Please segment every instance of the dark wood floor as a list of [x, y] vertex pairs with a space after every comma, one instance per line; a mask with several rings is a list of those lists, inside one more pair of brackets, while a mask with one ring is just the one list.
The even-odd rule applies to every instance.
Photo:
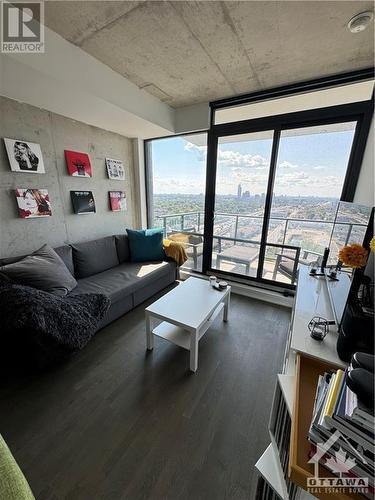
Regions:
[[3, 382], [0, 391], [0, 430], [28, 479], [37, 499], [70, 499], [89, 500], [94, 499], [243, 500], [253, 499], [256, 480], [254, 464], [269, 443], [267, 427], [276, 374], [280, 370], [290, 311], [233, 294], [229, 322], [224, 324], [219, 317], [200, 343], [198, 372], [192, 375], [188, 370], [188, 352], [157, 338], [153, 353], [145, 354], [144, 304], [97, 334], [90, 344], [67, 364], [52, 373]]

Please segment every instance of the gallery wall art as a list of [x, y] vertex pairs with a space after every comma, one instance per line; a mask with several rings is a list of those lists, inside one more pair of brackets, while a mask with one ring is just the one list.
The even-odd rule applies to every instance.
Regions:
[[15, 172], [30, 173], [45, 173], [44, 164], [40, 145], [35, 143], [14, 139], [4, 138], [4, 141], [10, 165], [11, 170]]
[[77, 177], [92, 177], [92, 169], [90, 159], [88, 154], [80, 152], [65, 150], [64, 153], [68, 171], [69, 175]]
[[[43, 158], [41, 148], [39, 144], [16, 139], [4, 138], [6, 148], [11, 170], [15, 172], [45, 173]], [[17, 188], [15, 192], [19, 211], [19, 217], [26, 218], [48, 217], [52, 215], [48, 189], [24, 188]], [[90, 158], [87, 153], [69, 150], [63, 150], [69, 176], [91, 178], [93, 173]], [[79, 191], [70, 191], [74, 214], [85, 214], [96, 213], [95, 201], [92, 191], [83, 190]], [[109, 180], [125, 180], [125, 168], [122, 160], [105, 158], [105, 162]], [[127, 211], [127, 200], [125, 191], [108, 191], [110, 210], [114, 212]]]
[[114, 159], [106, 158], [105, 160], [109, 179], [116, 180], [124, 180], [125, 178], [125, 169], [122, 161]]
[[15, 190], [19, 212], [20, 218], [28, 218], [47, 217], [52, 215], [51, 208], [48, 191], [45, 189], [37, 189], [31, 188], [27, 189], [23, 188], [19, 188]]
[[126, 211], [127, 209], [127, 205], [126, 196], [125, 192], [121, 191], [111, 191], [109, 192], [109, 196], [110, 206], [112, 211]]
[[92, 191], [70, 191], [73, 208], [75, 214], [90, 214], [96, 212], [95, 202], [94, 197]]

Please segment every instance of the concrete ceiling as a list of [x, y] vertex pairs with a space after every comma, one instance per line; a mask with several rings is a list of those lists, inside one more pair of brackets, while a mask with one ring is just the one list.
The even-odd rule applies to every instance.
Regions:
[[174, 107], [179, 107], [299, 81], [368, 67], [374, 64], [374, 22], [366, 31], [356, 34], [350, 33], [346, 25], [351, 17], [365, 10], [373, 10], [373, 1], [351, 1], [162, 1], [46, 1], [46, 25], [143, 89]]

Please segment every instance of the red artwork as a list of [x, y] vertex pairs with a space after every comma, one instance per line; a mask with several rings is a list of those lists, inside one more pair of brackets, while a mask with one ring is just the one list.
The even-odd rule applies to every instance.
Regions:
[[64, 152], [69, 175], [73, 176], [82, 177], [92, 177], [92, 169], [89, 156], [85, 153], [78, 152], [65, 150]]
[[111, 210], [114, 211], [126, 211], [127, 209], [127, 205], [126, 196], [125, 192], [119, 191], [111, 191], [110, 193], [109, 191], [109, 195]]
[[19, 210], [19, 214], [21, 218], [30, 218], [52, 216], [48, 192], [46, 189], [36, 189], [34, 188], [24, 189], [19, 188], [15, 190]]

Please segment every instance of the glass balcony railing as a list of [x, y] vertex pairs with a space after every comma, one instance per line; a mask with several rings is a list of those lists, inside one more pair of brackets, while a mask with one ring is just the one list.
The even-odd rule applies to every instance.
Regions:
[[[342, 222], [327, 220], [316, 220], [288, 217], [271, 216], [269, 225], [262, 278], [283, 283], [294, 284], [296, 271], [299, 263], [320, 265], [325, 247], [330, 246], [331, 250], [329, 264], [337, 264], [338, 252], [341, 247], [353, 241], [362, 242], [367, 227], [366, 224]], [[213, 241], [212, 268], [253, 277], [257, 277], [260, 246], [263, 221], [263, 216], [239, 214], [215, 213]], [[184, 267], [191, 270], [202, 271], [204, 228], [204, 212], [198, 211], [160, 215], [155, 217], [155, 225], [163, 227], [165, 237], [183, 242], [189, 259]]]

